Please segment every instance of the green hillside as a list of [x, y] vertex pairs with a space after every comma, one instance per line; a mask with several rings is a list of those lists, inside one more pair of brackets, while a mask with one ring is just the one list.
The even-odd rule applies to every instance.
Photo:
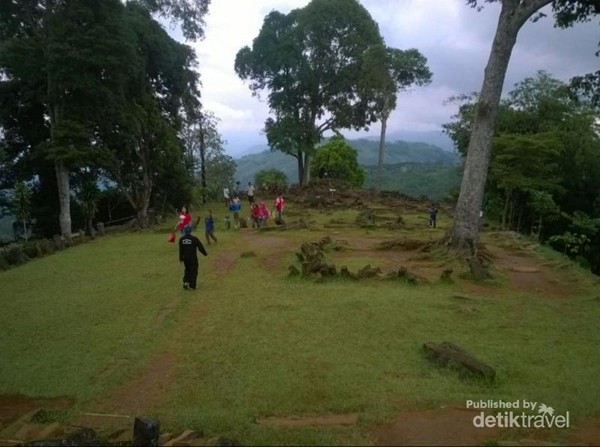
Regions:
[[[438, 163], [399, 163], [395, 164], [384, 165], [384, 169], [382, 179], [382, 190], [398, 190], [407, 195], [418, 198], [424, 196], [434, 200], [442, 200], [448, 196], [449, 191], [459, 186], [461, 179], [461, 174], [458, 166]], [[377, 166], [363, 166], [367, 174], [365, 182], [365, 188], [371, 188], [375, 187], [377, 170]]]
[[[457, 155], [430, 144], [400, 141], [386, 143], [385, 154], [384, 190], [399, 190], [409, 195], [418, 196], [426, 195], [434, 199], [439, 199], [445, 196], [450, 188], [458, 184], [459, 178], [455, 168], [458, 162]], [[247, 155], [236, 160], [237, 165], [236, 178], [244, 185], [253, 180], [256, 173], [264, 169], [279, 169], [286, 174], [290, 183], [297, 183], [297, 162], [295, 158], [278, 151], [264, 151], [259, 153]], [[364, 139], [348, 140], [348, 143], [357, 149], [359, 164], [367, 170], [367, 179], [365, 184], [367, 188], [374, 187], [376, 167], [378, 160], [378, 141]]]

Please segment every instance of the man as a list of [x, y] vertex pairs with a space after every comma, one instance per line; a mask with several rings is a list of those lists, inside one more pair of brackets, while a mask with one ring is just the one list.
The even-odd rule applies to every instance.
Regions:
[[229, 206], [231, 200], [230, 197], [230, 192], [228, 187], [225, 187], [223, 190], [223, 195], [226, 208], [227, 207]]
[[255, 187], [251, 184], [253, 183], [249, 182], [248, 185], [247, 191], [246, 191], [249, 203], [250, 204], [254, 203], [254, 201]]
[[205, 219], [205, 235], [208, 245], [212, 244], [211, 243], [210, 239], [212, 238], [216, 244], [217, 240], [217, 239], [214, 235], [214, 220], [211, 209], [210, 211], [209, 209], [209, 214]]
[[432, 204], [430, 207], [429, 212], [429, 226], [432, 228], [436, 228], [438, 210], [436, 206]]
[[198, 267], [198, 260], [196, 250], [200, 251], [206, 257], [207, 253], [200, 240], [191, 234], [192, 230], [191, 225], [186, 225], [183, 230], [184, 234], [179, 241], [179, 260], [184, 265], [183, 288], [187, 290], [195, 290], [197, 285]]

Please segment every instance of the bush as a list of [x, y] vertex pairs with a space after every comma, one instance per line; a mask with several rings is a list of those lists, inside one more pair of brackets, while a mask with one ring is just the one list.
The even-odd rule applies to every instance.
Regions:
[[43, 256], [43, 253], [38, 243], [38, 241], [28, 241], [22, 244], [22, 250], [25, 254], [26, 256], [30, 258], [34, 258]]
[[29, 259], [20, 246], [15, 244], [12, 244], [7, 247], [4, 250], [3, 256], [6, 262], [10, 265], [19, 265], [27, 262]]

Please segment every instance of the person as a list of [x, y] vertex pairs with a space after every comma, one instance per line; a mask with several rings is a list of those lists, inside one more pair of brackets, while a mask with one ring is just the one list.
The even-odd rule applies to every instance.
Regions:
[[185, 206], [183, 206], [179, 214], [179, 221], [175, 228], [175, 230], [179, 230], [183, 235], [183, 231], [185, 227], [185, 226], [190, 225], [192, 220], [192, 216], [191, 215]]
[[211, 209], [210, 211], [209, 209], [209, 215], [205, 217], [205, 234], [206, 240], [208, 245], [212, 244], [211, 243], [210, 239], [212, 238], [216, 244], [217, 240], [217, 239], [214, 235], [214, 220]]
[[239, 213], [241, 209], [241, 204], [239, 198], [240, 197], [235, 196], [229, 207], [230, 210], [233, 214], [233, 224], [235, 229], [239, 229], [240, 224], [239, 223]]
[[204, 247], [198, 238], [191, 234], [192, 230], [192, 225], [186, 225], [183, 230], [184, 235], [179, 240], [179, 261], [184, 265], [183, 288], [187, 290], [195, 290], [197, 286], [198, 265], [197, 250], [205, 256], [208, 255]]
[[259, 208], [260, 212], [260, 222], [261, 226], [266, 226], [269, 218], [270, 216], [270, 210], [269, 210], [264, 202], [260, 202]]
[[275, 200], [276, 217], [278, 220], [282, 220], [282, 216], [285, 204], [285, 201], [282, 195], [283, 194], [279, 194]]
[[436, 226], [438, 210], [436, 206], [432, 204], [430, 207], [429, 212], [429, 226], [433, 228], [436, 228]]
[[231, 200], [230, 197], [230, 192], [228, 187], [225, 187], [223, 190], [223, 195], [226, 208], [227, 207], [229, 206]]
[[249, 182], [248, 185], [247, 191], [246, 191], [249, 203], [251, 204], [255, 202], [254, 201], [255, 187], [251, 184], [253, 183]]
[[250, 217], [252, 222], [252, 228], [256, 228], [260, 227], [261, 219], [261, 212], [259, 207], [256, 203], [252, 203], [251, 206], [251, 213]]

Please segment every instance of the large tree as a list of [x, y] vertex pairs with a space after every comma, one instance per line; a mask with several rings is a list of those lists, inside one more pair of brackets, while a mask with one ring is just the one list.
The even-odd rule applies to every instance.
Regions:
[[[105, 164], [107, 154], [113, 153], [118, 146], [107, 149], [110, 134], [122, 134], [126, 126], [137, 119], [136, 128], [126, 129], [140, 137], [140, 122], [151, 123], [152, 112], [136, 113], [153, 102], [147, 98], [141, 99], [140, 83], [136, 86], [133, 78], [153, 82], [158, 74], [148, 65], [140, 64], [140, 57], [153, 58], [152, 50], [143, 41], [132, 39], [131, 22], [125, 23], [125, 7], [120, 0], [83, 0], [79, 1], [57, 0], [25, 0], [20, 2], [0, 1], [0, 74], [0, 143], [5, 155], [0, 163], [11, 168], [8, 174], [3, 172], [0, 178], [3, 188], [15, 180], [38, 179], [40, 193], [46, 194], [46, 185], [52, 185], [58, 193], [60, 232], [69, 239], [71, 232], [71, 173], [90, 165]], [[181, 21], [184, 34], [190, 37], [202, 36], [202, 18], [209, 0], [139, 0], [126, 6], [149, 10]], [[177, 94], [172, 95], [165, 82], [157, 82], [144, 92], [152, 97], [162, 112], [171, 112], [167, 122], [170, 127], [178, 125], [173, 109], [181, 104]], [[183, 72], [176, 83], [188, 82], [188, 74]], [[41, 203], [52, 211], [56, 207], [46, 199]], [[49, 165], [53, 169], [56, 181], [49, 179]], [[161, 55], [162, 63], [172, 55]], [[169, 63], [177, 65], [176, 55]]]
[[[387, 123], [390, 115], [397, 105], [397, 97], [399, 93], [408, 89], [412, 86], [422, 86], [430, 83], [432, 75], [427, 65], [427, 59], [416, 49], [402, 50], [383, 46], [372, 48], [367, 55], [368, 63], [364, 65], [368, 76], [372, 76], [371, 82], [380, 86], [378, 104], [377, 117], [381, 123], [378, 164], [376, 184], [376, 190], [380, 191], [381, 187], [384, 159], [384, 152]], [[381, 70], [382, 65], [386, 70]]]
[[[488, 62], [485, 70], [483, 84], [479, 94], [470, 138], [462, 183], [454, 217], [454, 223], [448, 235], [448, 243], [466, 253], [476, 254], [479, 229], [479, 220], [491, 151], [496, 119], [506, 72], [519, 30], [531, 18], [540, 18], [539, 12], [543, 7], [551, 4], [556, 24], [561, 27], [568, 27], [577, 22], [589, 20], [592, 15], [600, 13], [600, 1], [594, 0], [484, 0], [488, 3], [501, 1], [501, 9], [499, 19]], [[473, 7], [482, 7], [483, 0], [466, 0]]]
[[369, 81], [366, 68], [368, 52], [371, 48], [384, 45], [376, 23], [366, 9], [355, 0], [312, 0], [306, 7], [294, 10], [287, 14], [274, 11], [266, 16], [262, 27], [251, 48], [247, 46], [241, 49], [236, 56], [235, 69], [240, 78], [249, 82], [251, 91], [257, 95], [266, 90], [268, 94], [268, 102], [272, 115], [266, 121], [265, 130], [270, 148], [288, 153], [298, 159], [299, 184], [305, 184], [309, 178], [310, 157], [325, 132], [348, 128], [362, 129], [376, 120], [378, 93], [382, 86]]

